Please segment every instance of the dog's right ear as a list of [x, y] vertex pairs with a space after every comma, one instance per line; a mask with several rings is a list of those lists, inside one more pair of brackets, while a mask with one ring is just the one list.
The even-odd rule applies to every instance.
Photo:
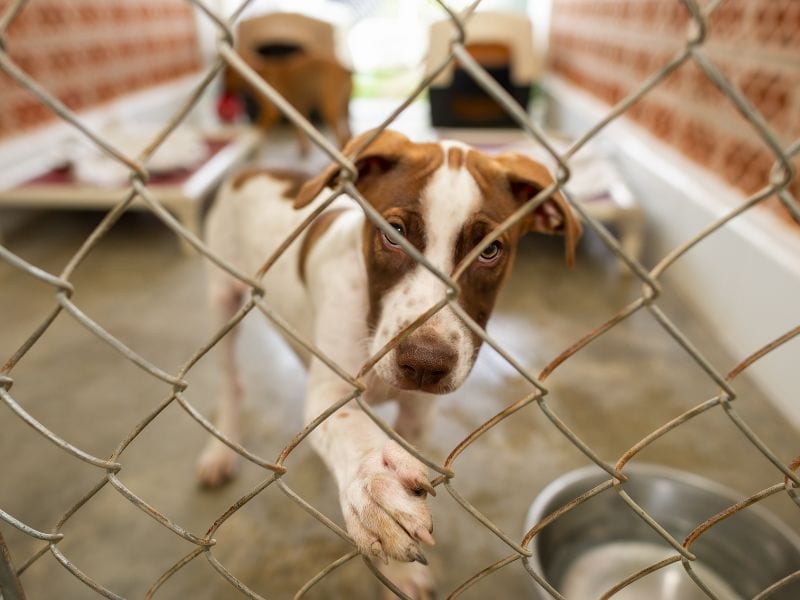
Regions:
[[[358, 156], [354, 157], [354, 163], [358, 171], [358, 182], [363, 182], [371, 177], [385, 173], [401, 158], [403, 149], [411, 143], [403, 134], [390, 130], [384, 130], [365, 148], [361, 149]], [[294, 202], [294, 209], [303, 208], [313, 201], [325, 187], [333, 187], [337, 183], [342, 167], [337, 163], [332, 163], [321, 173], [304, 184], [299, 191]], [[350, 140], [343, 149], [343, 153], [351, 158], [354, 153], [358, 151], [366, 140], [373, 135], [374, 130], [370, 130]]]
[[[582, 233], [581, 223], [560, 191], [556, 191], [521, 222], [526, 230], [549, 234], [565, 235], [566, 259], [569, 267], [574, 266], [576, 244]], [[541, 191], [554, 183], [553, 177], [544, 165], [527, 156], [512, 152], [507, 152], [493, 158], [503, 170], [511, 192], [521, 204], [528, 201]]]

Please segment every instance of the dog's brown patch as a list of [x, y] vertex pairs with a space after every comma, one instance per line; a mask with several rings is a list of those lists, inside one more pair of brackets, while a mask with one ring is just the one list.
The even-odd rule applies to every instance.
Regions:
[[[494, 158], [470, 149], [465, 158], [466, 167], [476, 183], [483, 199], [479, 211], [467, 220], [457, 242], [455, 252], [455, 264], [459, 265], [467, 255], [488, 235], [524, 203], [552, 182], [552, 178], [542, 165], [524, 157], [507, 155]], [[506, 231], [497, 240], [501, 246], [501, 253], [496, 261], [487, 264], [478, 257], [463, 272], [459, 280], [461, 291], [459, 302], [466, 312], [484, 328], [492, 311], [499, 290], [511, 271], [520, 237], [528, 231], [539, 231], [547, 233], [566, 233], [568, 247], [567, 256], [569, 263], [574, 252], [573, 246], [581, 230], [562, 197], [554, 196]], [[482, 341], [473, 334], [476, 349]]]
[[455, 170], [459, 169], [463, 166], [464, 160], [464, 153], [462, 148], [456, 147], [452, 147], [448, 149], [447, 156], [448, 167]]
[[279, 169], [259, 167], [253, 167], [244, 169], [235, 174], [231, 181], [231, 186], [234, 191], [238, 190], [244, 186], [249, 180], [259, 177], [268, 177], [288, 183], [280, 195], [287, 199], [293, 200], [303, 185], [310, 177], [307, 173], [285, 169]]
[[324, 234], [341, 214], [348, 210], [344, 208], [335, 208], [324, 212], [319, 216], [307, 227], [301, 243], [298, 261], [298, 271], [301, 279], [305, 284], [306, 278], [306, 264], [308, 256], [316, 243]]
[[[501, 246], [500, 255], [493, 264], [484, 264], [479, 256], [465, 271], [458, 280], [461, 292], [458, 301], [467, 314], [480, 326], [485, 328], [489, 317], [492, 311], [499, 291], [511, 270], [515, 257], [518, 234], [512, 230], [501, 235], [497, 241]], [[459, 265], [468, 254], [492, 231], [502, 222], [498, 210], [490, 201], [483, 206], [481, 211], [467, 221], [458, 240], [455, 251], [455, 264]], [[482, 340], [470, 330], [475, 348], [479, 348]]]
[[[470, 151], [467, 158], [467, 167], [486, 198], [492, 200], [486, 204], [493, 204], [498, 197], [511, 198], [514, 211], [541, 191], [554, 183], [553, 177], [544, 165], [523, 155], [515, 153], [506, 153], [493, 157], [488, 157], [477, 152]], [[521, 228], [520, 235], [530, 231], [549, 234], [560, 234], [565, 236], [566, 255], [568, 266], [574, 264], [575, 246], [582, 232], [580, 223], [560, 192], [556, 191], [547, 199], [526, 216], [519, 224]], [[511, 214], [507, 213], [504, 218]]]
[[[413, 143], [400, 133], [388, 130], [381, 132], [367, 147], [361, 147], [374, 132], [366, 132], [350, 141], [342, 152], [349, 157], [358, 153], [355, 163], [358, 173], [355, 186], [371, 205], [386, 218], [396, 219], [404, 224], [406, 239], [420, 251], [424, 251], [425, 243], [421, 214], [421, 195], [433, 174], [442, 164], [445, 158], [441, 145], [433, 143]], [[363, 238], [363, 254], [368, 276], [369, 311], [368, 322], [371, 328], [379, 320], [382, 298], [386, 292], [417, 264], [399, 248], [386, 248], [383, 239], [383, 234], [369, 219], [365, 219]], [[301, 188], [295, 201], [295, 208], [302, 208], [314, 200], [324, 187], [337, 185], [341, 169], [340, 165], [333, 163]]]
[[[456, 243], [454, 262], [458, 267], [467, 255], [489, 234], [516, 210], [519, 206], [511, 190], [506, 173], [492, 158], [474, 150], [469, 150], [464, 159], [465, 165], [480, 190], [482, 201], [479, 211], [467, 220]], [[501, 246], [501, 254], [495, 262], [486, 265], [479, 256], [464, 270], [458, 282], [461, 290], [458, 302], [464, 309], [481, 327], [485, 327], [492, 311], [500, 288], [511, 271], [516, 253], [517, 242], [526, 230], [525, 225], [518, 223], [502, 234], [497, 241]], [[482, 340], [475, 334], [471, 333], [476, 349], [480, 347]]]
[[[401, 158], [377, 176], [360, 176], [356, 186], [366, 199], [390, 222], [397, 221], [403, 224], [406, 238], [418, 251], [424, 252], [426, 243], [425, 228], [422, 217], [421, 198], [422, 192], [428, 185], [433, 174], [444, 162], [444, 153], [438, 144], [409, 144]], [[369, 303], [368, 324], [373, 328], [380, 318], [382, 299], [417, 263], [400, 248], [386, 247], [382, 232], [368, 218], [364, 224], [363, 243], [363, 253], [369, 281]]]
[[[322, 120], [335, 134], [340, 145], [344, 144], [351, 135], [348, 123], [349, 101], [353, 87], [351, 72], [332, 58], [304, 51], [299, 46], [297, 51], [291, 51], [292, 44], [269, 44], [271, 51], [264, 46], [265, 53], [259, 53], [256, 48], [244, 48], [237, 44], [237, 49], [250, 67], [308, 119], [315, 109]], [[224, 78], [226, 92], [239, 95], [247, 94], [258, 104], [259, 110], [255, 126], [268, 131], [280, 121], [281, 113], [269, 100], [255, 90], [250, 82], [233, 69], [226, 68]], [[301, 146], [301, 153], [306, 154], [310, 146], [307, 138], [300, 128], [296, 128]], [[281, 52], [281, 45], [285, 52], [282, 57], [274, 55]]]

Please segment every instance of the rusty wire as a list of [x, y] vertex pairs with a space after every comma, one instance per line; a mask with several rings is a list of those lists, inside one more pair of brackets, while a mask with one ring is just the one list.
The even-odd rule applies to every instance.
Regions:
[[[619, 582], [602, 597], [608, 598], [633, 582], [679, 560], [698, 588], [714, 597], [691, 565], [697, 559], [690, 549], [693, 542], [717, 523], [771, 495], [785, 492], [799, 506], [797, 464], [786, 465], [752, 430], [735, 409], [734, 379], [760, 358], [800, 334], [800, 325], [754, 352], [724, 376], [658, 306], [661, 275], [683, 255], [738, 216], [775, 195], [795, 217], [800, 211], [788, 188], [795, 177], [792, 160], [800, 150], [800, 139], [784, 149], [761, 115], [703, 53], [710, 14], [723, 2], [713, 1], [702, 8], [696, 0], [678, 0], [691, 17], [685, 47], [562, 153], [557, 152], [529, 116], [465, 50], [466, 23], [481, 0], [476, 0], [460, 13], [436, 0], [457, 30], [449, 53], [358, 149], [354, 156], [345, 156], [252, 69], [234, 50], [234, 25], [251, 0], [245, 0], [228, 18], [218, 15], [201, 0], [188, 0], [219, 30], [218, 55], [172, 118], [140, 155], [132, 158], [110, 144], [16, 65], [8, 53], [6, 30], [29, 0], [14, 0], [0, 18], [0, 68], [95, 145], [130, 170], [130, 187], [57, 275], [45, 271], [0, 246], [0, 259], [54, 289], [55, 302], [51, 312], [0, 369], [0, 399], [13, 413], [62, 450], [98, 469], [101, 474], [95, 485], [46, 532], [39, 531], [0, 509], [0, 521], [45, 544], [15, 569], [0, 536], [0, 590], [6, 600], [24, 597], [20, 575], [49, 550], [70, 573], [104, 598], [121, 598], [85, 573], [58, 549], [64, 524], [107, 484], [154, 520], [195, 546], [150, 585], [145, 597], [152, 598], [170, 577], [202, 554], [217, 573], [248, 598], [264, 597], [244, 584], [214, 556], [215, 534], [235, 512], [269, 488], [275, 487], [351, 546], [355, 546], [345, 530], [290, 488], [283, 479], [289, 454], [320, 424], [347, 403], [354, 402], [392, 438], [438, 474], [432, 484], [444, 487], [455, 501], [508, 546], [512, 553], [469, 577], [448, 596], [453, 599], [479, 581], [520, 560], [532, 579], [555, 598], [564, 597], [529, 563], [531, 542], [549, 524], [599, 493], [616, 493], [677, 552]], [[353, 197], [376, 226], [391, 236], [394, 229], [364, 199], [354, 185], [356, 156], [431, 84], [435, 77], [456, 60], [552, 158], [558, 167], [557, 181], [528, 202], [482, 241], [458, 268], [462, 269], [505, 230], [559, 190], [583, 220], [642, 283], [642, 295], [555, 356], [537, 375], [524, 368], [459, 307], [457, 276], [440, 272], [403, 238], [396, 240], [411, 257], [432, 271], [446, 286], [446, 294], [365, 363], [358, 373], [351, 375], [294, 330], [270, 309], [261, 280], [284, 250], [301, 234], [314, 217], [344, 192]], [[650, 270], [623, 251], [612, 234], [562, 189], [570, 176], [570, 159], [589, 141], [686, 62], [694, 62], [738, 110], [773, 154], [775, 167], [765, 187], [674, 249]], [[257, 273], [247, 275], [212, 253], [206, 245], [171, 216], [147, 184], [146, 161], [192, 109], [223, 67], [232, 68], [310, 137], [342, 170], [341, 182], [326, 201], [287, 238]], [[207, 259], [246, 286], [250, 296], [238, 312], [173, 374], [166, 372], [113, 336], [72, 301], [72, 274], [138, 196], [160, 220]], [[632, 315], [645, 309], [720, 389], [719, 393], [655, 430], [625, 452], [614, 465], [607, 463], [566, 424], [547, 402], [546, 379], [570, 357]], [[381, 356], [427, 319], [449, 304], [466, 326], [488, 344], [531, 385], [532, 390], [482, 424], [455, 447], [442, 465], [424, 455], [379, 418], [364, 400], [365, 379]], [[252, 310], [258, 310], [292, 340], [313, 354], [341, 378], [347, 392], [288, 441], [274, 461], [256, 455], [219, 432], [186, 398], [186, 376], [193, 366]], [[92, 456], [43, 426], [12, 397], [13, 369], [63, 312], [150, 375], [172, 386], [169, 394], [133, 428], [108, 459]], [[752, 445], [774, 465], [780, 482], [745, 499], [698, 525], [683, 541], [676, 540], [625, 492], [625, 465], [642, 449], [693, 418], [719, 406]], [[459, 493], [453, 481], [458, 457], [489, 429], [533, 403], [571, 443], [610, 477], [537, 522], [521, 539], [500, 529]], [[178, 403], [189, 417], [243, 457], [264, 470], [264, 479], [219, 516], [204, 533], [190, 532], [136, 495], [119, 479], [126, 447], [171, 404]], [[330, 573], [360, 556], [353, 548], [309, 580], [295, 595], [299, 598]], [[376, 568], [369, 557], [361, 556], [369, 571], [402, 599], [406, 596]], [[762, 591], [757, 597], [762, 599], [800, 577], [800, 569]]]

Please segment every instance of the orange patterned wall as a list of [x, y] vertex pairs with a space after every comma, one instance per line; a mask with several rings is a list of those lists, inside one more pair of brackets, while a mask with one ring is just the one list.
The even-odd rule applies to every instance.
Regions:
[[[552, 68], [565, 78], [611, 104], [616, 103], [664, 65], [685, 45], [689, 15], [679, 0], [554, 0], [551, 45]], [[761, 112], [784, 146], [800, 138], [800, 0], [724, 0], [711, 17], [709, 33], [703, 51]], [[765, 185], [773, 161], [770, 152], [732, 105], [697, 66], [690, 62], [685, 64], [629, 111], [629, 116], [695, 161], [711, 169], [748, 194]], [[792, 188], [795, 197], [800, 199], [800, 181], [796, 179]]]
[[[18, 65], [70, 108], [77, 111], [98, 105], [125, 94], [174, 79], [198, 69], [200, 61], [194, 15], [188, 3], [182, 0], [30, 0], [11, 25], [6, 40], [9, 54]], [[53, 114], [11, 78], [0, 71], [0, 137], [15, 135], [53, 120]], [[0, 0], [0, 10], [5, 11], [10, 1]]]

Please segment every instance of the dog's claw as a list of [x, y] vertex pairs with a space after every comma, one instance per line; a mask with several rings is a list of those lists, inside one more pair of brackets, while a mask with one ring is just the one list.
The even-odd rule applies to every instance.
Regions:
[[388, 557], [384, 551], [380, 542], [376, 540], [370, 548], [370, 551], [373, 556], [385, 565], [389, 565], [389, 561]]
[[429, 564], [427, 559], [421, 551], [415, 555], [414, 559], [415, 561], [427, 566]]
[[435, 489], [430, 482], [426, 481], [423, 481], [418, 485], [429, 494], [434, 497], [436, 496], [436, 492]]
[[433, 546], [436, 544], [435, 540], [431, 533], [427, 531], [424, 527], [419, 527], [415, 533], [415, 537], [424, 543], [428, 545]]

